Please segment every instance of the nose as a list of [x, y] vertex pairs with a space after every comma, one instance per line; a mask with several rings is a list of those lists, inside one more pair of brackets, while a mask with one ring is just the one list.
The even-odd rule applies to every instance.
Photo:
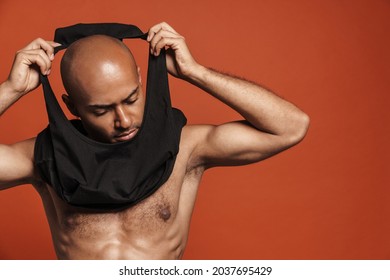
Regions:
[[116, 129], [126, 130], [127, 129], [131, 127], [131, 120], [130, 116], [127, 115], [126, 112], [122, 106], [118, 106], [115, 111], [115, 116], [114, 125]]

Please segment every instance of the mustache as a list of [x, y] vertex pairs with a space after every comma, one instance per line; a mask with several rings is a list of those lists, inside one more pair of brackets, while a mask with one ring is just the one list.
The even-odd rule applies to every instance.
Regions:
[[119, 137], [127, 135], [136, 130], [139, 130], [140, 126], [138, 125], [134, 126], [133, 126], [129, 128], [120, 128], [116, 129], [116, 133], [113, 134], [113, 137]]

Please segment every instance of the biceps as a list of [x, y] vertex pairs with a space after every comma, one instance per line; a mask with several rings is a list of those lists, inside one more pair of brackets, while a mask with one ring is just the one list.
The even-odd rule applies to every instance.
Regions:
[[8, 188], [14, 186], [23, 184], [28, 183], [33, 176], [33, 164], [29, 157], [20, 150], [20, 145], [18, 144], [9, 146], [7, 145], [0, 145], [0, 190]]
[[202, 154], [203, 162], [206, 167], [229, 165], [242, 165], [257, 162], [269, 157], [281, 151], [286, 148], [282, 140], [279, 136], [274, 135], [264, 132], [258, 130], [245, 121], [238, 121], [225, 124], [211, 128], [208, 133], [200, 152]]

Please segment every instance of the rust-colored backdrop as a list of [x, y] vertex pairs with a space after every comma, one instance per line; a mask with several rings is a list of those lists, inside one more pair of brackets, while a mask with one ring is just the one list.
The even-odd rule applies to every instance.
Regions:
[[[185, 259], [390, 259], [390, 177], [389, 173], [390, 147], [389, 109], [390, 105], [390, 4], [389, 0], [319, 1], [306, 0], [290, 1], [277, 0], [219, 1], [174, 1], [87, 0], [47, 1], [0, 0], [0, 80], [6, 79], [16, 51], [37, 37], [52, 39], [55, 28], [82, 22], [118, 22], [135, 24], [145, 31], [155, 23], [166, 21], [185, 37], [194, 56], [200, 63], [254, 80], [270, 88], [280, 95], [296, 104], [311, 116], [311, 125], [308, 135], [302, 143], [286, 152], [264, 162], [249, 166], [213, 169], [207, 172], [202, 183], [196, 205]], [[48, 226], [40, 199], [31, 186], [22, 186], [0, 192], [0, 259], [55, 259]], [[0, 143], [10, 143], [34, 136], [48, 124], [40, 88], [11, 107], [0, 119]], [[185, 111], [190, 123], [221, 123], [239, 118], [236, 113], [198, 89], [181, 81], [170, 79], [174, 105]], [[141, 67], [146, 70], [147, 45], [143, 42], [127, 41], [135, 52]], [[57, 58], [51, 80], [57, 94], [62, 94]]]

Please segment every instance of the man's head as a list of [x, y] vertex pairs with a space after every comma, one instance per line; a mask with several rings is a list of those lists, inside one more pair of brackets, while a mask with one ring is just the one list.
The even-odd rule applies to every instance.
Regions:
[[100, 35], [95, 35], [78, 40], [69, 47], [65, 53], [61, 62], [61, 75], [67, 95], [61, 96], [72, 114], [80, 118], [89, 137], [98, 141], [112, 143], [128, 140], [135, 136], [141, 125], [144, 111], [145, 97], [143, 93], [140, 72], [130, 51], [120, 40], [111, 37]]

